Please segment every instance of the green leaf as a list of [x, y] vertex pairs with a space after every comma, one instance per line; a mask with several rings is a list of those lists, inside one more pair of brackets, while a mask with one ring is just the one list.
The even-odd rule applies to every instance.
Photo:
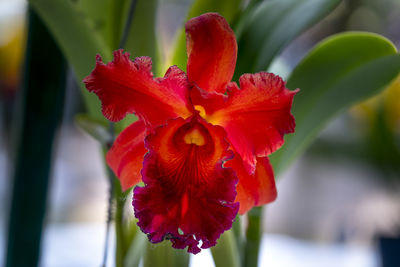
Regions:
[[391, 82], [400, 73], [400, 55], [396, 53], [396, 49], [390, 41], [376, 34], [357, 32], [350, 32], [336, 35], [326, 39], [317, 45], [299, 64], [295, 69], [288, 80], [287, 87], [291, 89], [300, 88], [301, 90], [294, 98], [292, 111], [297, 123], [295, 134], [286, 137], [284, 146], [270, 157], [277, 172], [282, 171], [286, 166], [303, 152], [327, 122], [340, 112], [357, 102], [367, 98], [377, 93]]
[[[192, 5], [189, 11], [185, 22], [191, 18], [198, 16], [204, 13], [211, 12], [216, 12], [224, 16], [228, 23], [231, 23], [239, 12], [242, 5], [242, 0], [196, 0]], [[186, 70], [187, 59], [186, 48], [186, 42], [184, 29], [183, 25], [177, 32], [176, 36], [175, 50], [172, 57], [172, 64], [176, 65], [183, 70]], [[171, 61], [166, 64], [170, 65]]]
[[112, 50], [115, 50], [119, 48], [120, 43], [123, 33], [125, 25], [127, 18], [127, 12], [126, 12], [129, 8], [130, 0], [110, 0], [108, 7], [108, 21], [106, 31], [107, 40], [109, 45]]
[[243, 15], [235, 28], [238, 40], [238, 56], [236, 69], [234, 79], [237, 80], [242, 73], [251, 73], [266, 70], [272, 61], [283, 49], [287, 45], [297, 36], [302, 32], [323, 18], [333, 10], [340, 2], [340, 0], [270, 0], [261, 2], [259, 5], [255, 5]]
[[79, 7], [91, 20], [94, 25], [94, 29], [98, 31], [112, 51], [118, 49], [125, 24], [129, 7], [131, 0], [95, 0], [97, 1], [89, 0], [78, 0], [77, 3]]
[[[110, 2], [113, 0], [95, 0], [97, 1], [89, 0], [78, 0], [77, 4], [81, 10], [85, 13], [92, 22], [94, 26], [93, 28], [106, 40], [107, 35], [107, 31], [109, 27], [110, 20], [108, 15], [110, 7]], [[109, 41], [106, 43], [110, 45]]]
[[211, 248], [211, 250], [214, 261], [216, 267], [223, 267], [227, 266], [234, 267], [240, 267], [240, 262], [239, 251], [238, 251], [234, 233], [233, 234], [233, 230], [229, 230], [222, 234], [216, 246]]
[[128, 34], [128, 38], [126, 44], [124, 48], [131, 53], [132, 57], [144, 56], [148, 56], [152, 58], [153, 63], [153, 72], [157, 74], [157, 64], [156, 64], [159, 60], [159, 54], [157, 50], [156, 21], [156, 17], [158, 2], [157, 0], [137, 0], [136, 8], [130, 30]]
[[[44, 21], [54, 37], [73, 69], [76, 75], [83, 93], [85, 102], [91, 119], [99, 122], [106, 121], [101, 112], [101, 103], [96, 95], [87, 91], [82, 81], [94, 68], [96, 54], [100, 54], [105, 62], [111, 61], [111, 50], [103, 37], [108, 37], [108, 42], [115, 46], [119, 42], [123, 25], [126, 19], [126, 12], [120, 9], [125, 9], [130, 2], [126, 0], [112, 1], [101, 0], [95, 10], [102, 14], [103, 18], [95, 15], [93, 11], [89, 12], [87, 11], [93, 9], [93, 1], [82, 1], [79, 6], [70, 1], [62, 0], [29, 0], [31, 5]], [[139, 0], [137, 4], [136, 10], [129, 36], [126, 46], [128, 50], [133, 50], [139, 52], [134, 52], [136, 56], [141, 54], [145, 55], [155, 56], [155, 18], [156, 0]], [[116, 125], [116, 131], [119, 132], [131, 123], [137, 119], [134, 115], [130, 115]], [[104, 14], [106, 7], [109, 7], [111, 12]], [[121, 28], [120, 30], [116, 31], [117, 26]], [[146, 20], [145, 24], [141, 23]], [[93, 130], [90, 134], [94, 134]]]
[[41, 19], [29, 7], [28, 12], [28, 36], [25, 55], [22, 82], [17, 95], [14, 118], [11, 122], [12, 127], [10, 135], [13, 142], [7, 143], [12, 159], [9, 163], [10, 178], [7, 190], [10, 198], [5, 210], [3, 206], [3, 215], [7, 216], [7, 239], [4, 238], [4, 267], [25, 266], [39, 266], [41, 246], [48, 198], [51, 193], [50, 181], [55, 144], [57, 133], [62, 121], [62, 114], [65, 98], [66, 62], [60, 50]]
[[[94, 25], [76, 5], [70, 1], [62, 0], [30, 0], [29, 3], [45, 23], [60, 47], [68, 61], [72, 66], [79, 82], [91, 72], [94, 67], [96, 54], [100, 54], [106, 62], [111, 59], [111, 51], [103, 39], [98, 32], [94, 30]], [[90, 114], [97, 119], [104, 120], [101, 111], [100, 102], [96, 95], [89, 93], [84, 87], [82, 81], [80, 83], [87, 107]]]

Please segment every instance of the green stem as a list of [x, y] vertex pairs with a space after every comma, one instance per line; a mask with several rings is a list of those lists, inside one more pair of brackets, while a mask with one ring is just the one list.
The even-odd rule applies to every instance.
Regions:
[[146, 248], [143, 258], [143, 267], [189, 267], [189, 254], [184, 250], [176, 249], [172, 248], [170, 241], [164, 241], [157, 244], [152, 244], [148, 241]]
[[115, 211], [115, 216], [114, 218], [115, 222], [116, 244], [116, 267], [123, 267], [124, 265], [124, 260], [126, 248], [125, 247], [124, 237], [123, 218], [123, 212], [125, 201], [125, 197], [122, 191], [119, 181], [115, 178], [114, 179], [114, 188], [115, 204], [116, 204]]
[[246, 241], [244, 250], [243, 265], [244, 266], [258, 267], [258, 260], [260, 244], [262, 233], [262, 207], [254, 207], [248, 214], [248, 227], [246, 233]]
[[46, 209], [54, 136], [61, 122], [65, 91], [65, 81], [66, 63], [55, 42], [40, 18], [29, 8], [29, 25], [28, 40], [25, 59], [24, 78], [17, 105], [19, 111], [15, 115], [13, 129], [16, 143], [14, 148], [14, 162], [12, 179], [13, 183], [13, 190], [9, 221], [6, 266], [38, 266], [43, 225]]
[[[107, 262], [108, 248], [109, 242], [110, 228], [113, 217], [113, 210], [114, 190], [114, 177], [111, 171], [112, 170], [107, 169], [108, 173], [109, 191], [109, 195], [107, 211], [107, 220], [106, 225], [105, 240], [104, 247], [103, 260], [102, 267], [106, 267]], [[104, 153], [104, 158], [105, 156], [105, 151]]]
[[240, 267], [240, 257], [233, 230], [230, 230], [224, 233], [223, 233], [218, 242], [216, 246], [211, 248], [211, 250], [214, 261], [216, 267], [222, 267], [226, 266], [235, 267]]
[[232, 229], [236, 243], [238, 253], [242, 263], [243, 255], [244, 239], [244, 235], [242, 232], [241, 225], [242, 223], [241, 218], [242, 220], [241, 216], [237, 215], [235, 220], [232, 225]]

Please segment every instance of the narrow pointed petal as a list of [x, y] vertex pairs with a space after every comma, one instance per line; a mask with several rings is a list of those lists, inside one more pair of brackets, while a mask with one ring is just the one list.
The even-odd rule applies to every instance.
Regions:
[[124, 191], [137, 184], [141, 179], [141, 175], [140, 171], [142, 168], [144, 155], [148, 151], [144, 146], [144, 141], [146, 134], [146, 128], [143, 121], [137, 121], [132, 124], [121, 132], [108, 152], [106, 156], [106, 161], [115, 174], [119, 178], [123, 191]]
[[228, 150], [228, 144], [225, 139], [225, 131], [220, 127], [210, 125], [200, 118], [193, 117], [186, 120], [180, 119], [170, 120], [167, 125], [157, 128], [154, 134], [147, 136], [145, 143], [150, 152], [146, 155], [142, 172], [144, 187], [136, 187], [134, 191], [133, 204], [139, 227], [147, 234], [151, 242], [156, 243], [168, 238], [172, 243], [173, 247], [182, 249], [188, 246], [188, 252], [196, 254], [202, 249], [214, 246], [221, 233], [230, 228], [240, 206], [235, 202], [237, 177], [232, 169], [223, 167], [223, 161], [232, 157], [232, 152]]
[[193, 89], [191, 93], [191, 98], [194, 105], [198, 110], [199, 105], [208, 112], [206, 119], [214, 124], [222, 126], [227, 133], [229, 141], [243, 160], [246, 169], [250, 174], [254, 173], [256, 165], [256, 157], [263, 157], [267, 156], [282, 146], [284, 142], [283, 135], [294, 132], [295, 124], [295, 120], [291, 113], [291, 108], [294, 95], [299, 91], [297, 90], [291, 91], [285, 88], [285, 83], [280, 77], [270, 73], [261, 72], [256, 74], [245, 74], [240, 77], [240, 90], [235, 83], [228, 84], [228, 95], [214, 94], [208, 94], [200, 89]]
[[140, 118], [144, 120], [146, 124], [153, 126], [164, 124], [167, 119], [171, 118], [182, 117], [186, 118], [191, 115], [188, 109], [188, 82], [185, 73], [175, 66], [169, 68], [167, 72], [163, 78], [154, 78], [151, 69], [152, 63], [150, 57], [138, 57], [132, 62], [129, 57], [129, 53], [125, 53], [121, 50], [114, 51], [114, 58], [112, 62], [104, 64], [98, 55], [96, 66], [92, 73], [84, 79], [85, 86], [90, 92], [94, 92], [98, 96], [102, 103], [102, 111], [104, 116], [111, 121], [118, 121], [124, 118], [127, 113], [134, 113]]
[[242, 159], [236, 153], [234, 158], [226, 163], [225, 164], [226, 167], [230, 167], [234, 169], [239, 179], [237, 187], [237, 192], [236, 201], [240, 202], [239, 214], [243, 215], [255, 206], [260, 206], [274, 201], [277, 197], [277, 193], [273, 171], [272, 167], [267, 156], [262, 158], [258, 157], [255, 171], [252, 175], [248, 173], [245, 168]]
[[234, 33], [225, 19], [217, 13], [207, 13], [197, 17], [193, 18], [186, 23], [187, 46], [188, 60], [187, 71], [189, 80], [195, 83], [201, 88], [206, 91], [224, 93], [226, 90], [226, 86], [231, 80], [235, 69], [237, 54], [237, 45]]

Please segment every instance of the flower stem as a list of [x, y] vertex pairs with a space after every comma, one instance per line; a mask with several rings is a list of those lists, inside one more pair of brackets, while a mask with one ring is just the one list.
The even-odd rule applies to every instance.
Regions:
[[167, 266], [180, 267], [188, 267], [189, 263], [190, 255], [184, 250], [180, 250], [172, 248], [169, 241], [164, 241], [157, 244], [152, 244], [149, 242], [145, 242], [147, 243], [145, 252], [143, 256], [143, 267], [163, 267]]
[[240, 267], [240, 257], [238, 249], [236, 242], [235, 235], [232, 229], [222, 234], [216, 246], [211, 248], [211, 250], [214, 261], [216, 267], [222, 267], [227, 266], [236, 267]]
[[125, 198], [121, 189], [121, 187], [118, 180], [114, 178], [114, 186], [115, 206], [116, 204], [115, 213], [115, 222], [116, 244], [116, 267], [122, 267], [124, 266], [125, 248], [124, 236], [123, 221], [123, 210], [125, 202]]
[[242, 227], [241, 229], [242, 220], [241, 216], [237, 215], [233, 223], [232, 228], [233, 233], [236, 241], [237, 250], [239, 254], [240, 262], [242, 262], [243, 258], [243, 251], [245, 239], [244, 238], [244, 233], [242, 233]]
[[248, 225], [246, 233], [246, 240], [244, 249], [243, 266], [254, 266], [254, 267], [258, 266], [258, 260], [260, 244], [262, 232], [262, 227], [261, 223], [262, 219], [262, 207], [254, 207], [248, 214]]
[[110, 228], [113, 217], [113, 208], [114, 188], [114, 177], [112, 174], [111, 170], [107, 169], [108, 173], [109, 189], [109, 195], [107, 211], [107, 220], [106, 225], [105, 242], [104, 247], [103, 262], [102, 267], [106, 267], [107, 261], [108, 249], [110, 230]]

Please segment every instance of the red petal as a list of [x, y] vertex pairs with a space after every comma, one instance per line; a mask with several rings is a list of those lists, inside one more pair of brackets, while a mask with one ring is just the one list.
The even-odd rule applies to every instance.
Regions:
[[226, 90], [226, 86], [231, 80], [235, 69], [237, 53], [237, 45], [234, 33], [225, 19], [217, 13], [207, 13], [197, 17], [193, 18], [186, 23], [187, 46], [188, 60], [187, 71], [189, 80], [197, 84], [198, 86], [207, 91], [224, 93]]
[[237, 182], [237, 178], [232, 168], [223, 168], [223, 161], [233, 156], [228, 149], [228, 144], [225, 140], [225, 133], [221, 127], [210, 125], [200, 118], [194, 117], [186, 120], [178, 119], [169, 121], [167, 125], [157, 128], [154, 134], [148, 136], [145, 142], [150, 152], [146, 155], [142, 172], [144, 187], [136, 187], [134, 191], [133, 204], [139, 227], [147, 234], [151, 242], [156, 243], [169, 238], [175, 248], [183, 248], [188, 247], [188, 251], [195, 254], [200, 251], [199, 242], [202, 242], [201, 248], [207, 248], [215, 245], [221, 233], [230, 228], [239, 208], [238, 203], [234, 203], [236, 195], [235, 186]]
[[186, 118], [191, 114], [188, 110], [187, 106], [188, 100], [188, 82], [185, 73], [175, 66], [169, 68], [169, 69], [163, 78], [154, 79], [151, 70], [151, 59], [147, 57], [139, 57], [132, 61], [129, 58], [129, 53], [124, 53], [121, 49], [114, 52], [114, 58], [112, 62], [104, 64], [98, 55], [97, 60], [96, 67], [89, 76], [83, 80], [88, 90], [97, 94], [102, 103], [102, 111], [104, 116], [112, 121], [118, 121], [124, 118], [127, 113], [135, 113], [147, 123], [153, 126], [164, 124], [167, 119], [171, 118], [182, 117]]
[[260, 206], [271, 202], [276, 199], [277, 195], [273, 171], [272, 167], [269, 161], [268, 157], [257, 158], [256, 171], [252, 174], [247, 173], [242, 160], [236, 153], [234, 159], [228, 161], [225, 165], [227, 167], [232, 167], [235, 171], [239, 179], [239, 182], [237, 186], [237, 194], [236, 199], [240, 204], [239, 213], [243, 215], [245, 213], [255, 206]]
[[250, 173], [255, 172], [256, 157], [265, 157], [280, 148], [284, 142], [283, 135], [294, 132], [295, 125], [295, 121], [290, 111], [291, 109], [293, 97], [299, 90], [291, 91], [285, 88], [285, 83], [280, 77], [270, 73], [261, 72], [256, 74], [245, 74], [240, 77], [240, 91], [235, 83], [230, 83], [228, 87], [228, 96], [215, 94], [207, 97], [205, 92], [196, 92], [196, 90], [192, 90], [191, 94], [193, 105], [197, 106], [201, 105], [207, 112], [210, 111], [205, 118], [210, 122], [224, 127], [230, 142], [234, 148], [243, 160], [246, 170]]
[[133, 123], [121, 132], [111, 148], [108, 152], [106, 158], [107, 163], [119, 179], [123, 190], [125, 191], [140, 182], [141, 178], [140, 170], [142, 169], [144, 155], [147, 151], [144, 145], [144, 141], [146, 134], [145, 126], [142, 120]]

